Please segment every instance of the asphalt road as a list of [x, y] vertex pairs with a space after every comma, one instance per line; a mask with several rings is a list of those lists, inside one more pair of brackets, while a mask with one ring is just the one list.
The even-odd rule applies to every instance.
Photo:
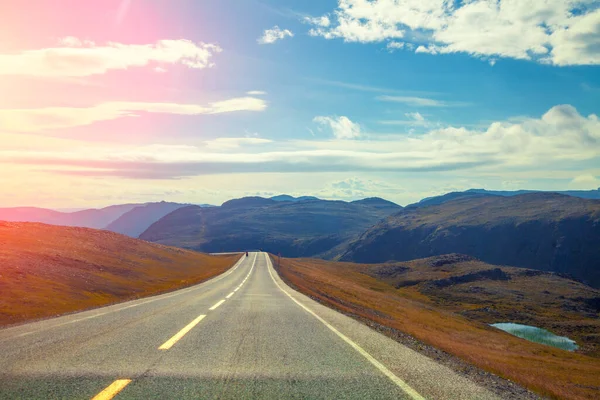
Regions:
[[318, 398], [337, 399], [496, 399], [494, 395], [450, 370], [355, 321], [317, 303], [286, 286], [273, 270], [265, 253], [250, 253], [227, 272], [202, 284], [175, 292], [75, 314], [0, 330], [0, 398], [45, 399], [130, 399], [241, 398], [294, 399]]

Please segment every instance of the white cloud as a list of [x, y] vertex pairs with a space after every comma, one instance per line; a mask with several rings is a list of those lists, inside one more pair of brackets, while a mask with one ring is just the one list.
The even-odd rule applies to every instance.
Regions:
[[434, 45], [425, 46], [421, 45], [416, 48], [415, 53], [423, 53], [428, 54], [435, 55], [440, 53], [441, 49]]
[[415, 121], [420, 122], [424, 122], [425, 120], [425, 118], [418, 112], [414, 112], [412, 113], [405, 113], [405, 116]]
[[105, 73], [112, 70], [123, 70], [135, 67], [143, 67], [152, 63], [165, 64], [180, 64], [197, 69], [212, 67], [211, 59], [213, 55], [222, 51], [216, 44], [197, 43], [187, 40], [161, 40], [153, 44], [126, 44], [110, 42], [103, 46], [99, 46], [92, 42], [72, 37], [66, 37], [60, 41], [60, 47], [55, 47], [24, 51], [14, 54], [0, 54], [0, 75], [26, 75], [51, 77], [80, 76], [86, 76]]
[[262, 138], [254, 137], [242, 137], [238, 138], [219, 138], [203, 142], [206, 148], [213, 150], [220, 150], [218, 151], [236, 149], [245, 146], [260, 145], [265, 144], [272, 143], [272, 140]]
[[352, 139], [357, 138], [361, 136], [361, 130], [359, 125], [353, 122], [348, 118], [344, 116], [336, 117], [316, 116], [313, 121], [323, 125], [327, 125], [330, 127], [335, 138], [340, 139]]
[[303, 21], [308, 23], [314, 25], [322, 27], [328, 27], [331, 23], [331, 22], [328, 16], [324, 15], [325, 16], [317, 17], [312, 17], [308, 16], [303, 18]]
[[271, 44], [277, 42], [275, 41], [281, 40], [287, 37], [294, 37], [294, 33], [287, 29], [282, 30], [278, 26], [274, 26], [274, 27], [270, 29], [266, 29], [263, 33], [263, 35], [256, 41], [260, 44]]
[[317, 196], [327, 198], [334, 199], [353, 200], [376, 196], [387, 197], [390, 193], [395, 195], [405, 191], [402, 187], [379, 180], [366, 179], [354, 176], [350, 178], [330, 182], [321, 190], [317, 192]]
[[430, 128], [434, 125], [429, 122], [425, 118], [421, 113], [417, 112], [410, 112], [403, 114], [408, 118], [405, 120], [382, 120], [376, 121], [380, 124], [385, 125], [391, 125], [395, 126], [397, 125], [401, 126], [422, 127], [426, 127]]
[[405, 42], [391, 41], [387, 43], [386, 48], [391, 52], [402, 49], [405, 47]]
[[429, 98], [420, 97], [402, 96], [398, 96], [382, 95], [375, 98], [381, 101], [401, 103], [406, 104], [411, 106], [422, 107], [454, 107], [467, 106], [471, 104], [464, 102], [458, 102], [456, 101], [452, 102], [433, 99]]
[[30, 109], [0, 109], [0, 129], [5, 131], [30, 132], [87, 125], [100, 121], [111, 120], [124, 117], [138, 116], [140, 112], [173, 114], [186, 115], [215, 114], [239, 111], [263, 111], [267, 106], [264, 100], [251, 97], [241, 97], [211, 103], [207, 105], [168, 103], [122, 102], [106, 102], [92, 107], [53, 107]]
[[94, 42], [86, 39], [82, 40], [76, 37], [70, 36], [69, 36], [59, 39], [59, 44], [60, 44], [67, 47], [83, 47], [81, 46], [91, 47], [96, 46]]
[[404, 37], [404, 30], [398, 29], [396, 25], [381, 21], [377, 22], [360, 18], [356, 18], [351, 15], [339, 12], [336, 15], [337, 26], [325, 26], [319, 25], [308, 32], [312, 36], [321, 36], [327, 39], [341, 38], [348, 42], [360, 42], [364, 43], [371, 42], [379, 42], [388, 39]]
[[[196, 146], [185, 145], [117, 146], [106, 148], [82, 144], [80, 148], [70, 146], [49, 150], [42, 146], [38, 148], [0, 147], [0, 162], [14, 166], [23, 165], [40, 165], [64, 174], [91, 176], [113, 176], [129, 178], [160, 179], [213, 174], [266, 172], [289, 173], [299, 172], [360, 173], [444, 173], [461, 170], [461, 175], [493, 176], [501, 181], [535, 177], [542, 179], [555, 179], [566, 174], [571, 179], [579, 174], [578, 182], [594, 182], [587, 174], [597, 177], [599, 172], [590, 171], [589, 164], [600, 157], [600, 121], [597, 115], [582, 116], [571, 105], [559, 105], [552, 108], [539, 118], [531, 118], [518, 122], [493, 122], [485, 130], [474, 130], [461, 127], [448, 127], [430, 130], [418, 135], [397, 135], [393, 138], [362, 140], [296, 140], [278, 142], [257, 138], [223, 138]], [[344, 117], [317, 117], [316, 122], [329, 126], [338, 138], [352, 138], [361, 135], [358, 125]]]
[[252, 90], [254, 91], [250, 91], [246, 92], [247, 95], [256, 96], [266, 95], [268, 93], [264, 91]]
[[460, 3], [446, 0], [339, 0], [337, 9], [323, 16], [329, 18], [330, 24], [326, 26], [318, 25], [318, 17], [311, 20], [315, 26], [309, 33], [314, 36], [321, 36], [327, 39], [341, 38], [345, 41], [362, 43], [390, 41], [404, 36], [404, 41], [418, 44], [417, 51], [432, 54], [463, 52], [479, 57], [503, 57], [530, 60], [557, 65], [600, 65], [600, 52], [597, 47], [600, 40], [600, 8], [594, 6], [595, 0], [557, 0], [535, 1], [511, 0], [468, 0]]
[[576, 176], [571, 182], [569, 186], [575, 189], [595, 189], [600, 188], [600, 178], [589, 173], [588, 174], [584, 174]]

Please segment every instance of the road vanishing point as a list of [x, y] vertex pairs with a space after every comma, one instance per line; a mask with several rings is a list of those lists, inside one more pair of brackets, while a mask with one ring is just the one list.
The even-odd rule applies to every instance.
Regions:
[[9, 399], [338, 399], [497, 399], [497, 396], [451, 370], [387, 337], [351, 318], [326, 307], [290, 288], [280, 279], [266, 253], [255, 252], [242, 257], [230, 270], [201, 284], [165, 294], [0, 330], [0, 399]]

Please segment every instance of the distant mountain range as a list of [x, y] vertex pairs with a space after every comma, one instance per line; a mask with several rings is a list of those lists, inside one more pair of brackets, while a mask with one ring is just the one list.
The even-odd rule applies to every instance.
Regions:
[[305, 201], [280, 201], [259, 197], [246, 197], [225, 202], [221, 207], [204, 208], [193, 206], [181, 208], [167, 215], [148, 228], [140, 237], [145, 240], [208, 252], [230, 251], [261, 248], [276, 254], [280, 252], [288, 256], [318, 256], [352, 239], [381, 219], [402, 209], [402, 207], [386, 200], [374, 198], [364, 202], [350, 202], [309, 199]]
[[37, 222], [55, 225], [74, 226], [102, 229], [103, 228], [140, 204], [124, 204], [111, 206], [99, 209], [90, 209], [72, 212], [61, 212], [48, 209], [31, 207], [0, 208], [0, 221], [25, 222]]
[[486, 193], [447, 194], [441, 198], [427, 199], [421, 207], [412, 205], [380, 222], [363, 233], [359, 239], [348, 246], [340, 260], [367, 263], [385, 262], [391, 260], [402, 261], [451, 253], [463, 253], [493, 264], [523, 267], [568, 274], [594, 287], [600, 287], [600, 200], [593, 200], [552, 193], [531, 193], [507, 197]]
[[493, 264], [523, 267], [568, 274], [595, 287], [600, 287], [600, 199], [600, 190], [552, 192], [518, 191], [489, 191], [482, 189], [471, 189], [424, 199], [404, 208], [392, 202], [379, 198], [370, 198], [348, 202], [323, 200], [312, 196], [295, 197], [283, 194], [269, 198], [247, 197], [226, 201], [220, 206], [202, 206], [163, 202], [157, 203], [115, 205], [110, 207], [65, 213], [46, 209], [22, 207], [0, 209], [0, 220], [34, 222], [105, 229], [150, 241], [207, 252], [234, 251], [259, 248], [289, 257], [311, 257], [368, 263], [402, 261], [451, 253], [463, 253]]
[[114, 232], [124, 234], [136, 238], [152, 224], [171, 212], [188, 205], [177, 203], [160, 202], [158, 203], [150, 203], [138, 206], [123, 214], [119, 218], [107, 225], [104, 229]]
[[[146, 203], [115, 205], [99, 209], [89, 209], [72, 212], [61, 212], [49, 209], [30, 207], [0, 208], [0, 221], [21, 222], [36, 222], [54, 225], [84, 227], [98, 229], [104, 229], [134, 237], [138, 236], [154, 222], [178, 208], [186, 206], [189, 204], [158, 202], [156, 203]], [[202, 207], [210, 207], [210, 205], [202, 205]]]
[[405, 206], [408, 208], [439, 204], [453, 199], [467, 197], [498, 196], [508, 197], [532, 193], [554, 193], [588, 199], [600, 199], [600, 188], [593, 190], [581, 190], [559, 191], [552, 192], [548, 191], [522, 190], [510, 191], [498, 191], [482, 189], [471, 189], [461, 192], [453, 192], [438, 196], [424, 198], [418, 202]]

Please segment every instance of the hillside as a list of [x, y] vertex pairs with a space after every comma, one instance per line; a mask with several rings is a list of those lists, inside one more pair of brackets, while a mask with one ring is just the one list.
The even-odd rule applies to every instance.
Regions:
[[145, 240], [208, 252], [232, 251], [258, 248], [292, 257], [319, 255], [354, 237], [383, 218], [402, 208], [392, 203], [385, 207], [335, 201], [316, 200], [296, 202], [281, 202], [255, 197], [227, 201], [221, 207], [203, 208], [192, 206], [178, 209], [152, 225], [139, 237]]
[[595, 190], [577, 190], [557, 191], [553, 192], [547, 191], [523, 190], [507, 191], [503, 191], [480, 189], [471, 189], [461, 192], [453, 192], [438, 196], [424, 198], [418, 202], [409, 205], [406, 207], [418, 207], [443, 203], [450, 200], [463, 197], [488, 196], [500, 196], [509, 197], [518, 195], [535, 193], [548, 194], [554, 193], [587, 199], [600, 199], [600, 188]]
[[513, 191], [498, 191], [482, 189], [470, 189], [465, 192], [475, 193], [495, 195], [504, 196], [513, 196], [522, 194], [533, 193], [554, 193], [566, 195], [576, 197], [588, 199], [600, 199], [600, 188], [593, 190], [568, 190], [551, 192], [549, 191], [519, 190]]
[[19, 222], [37, 222], [55, 225], [85, 227], [99, 229], [104, 228], [111, 223], [127, 212], [141, 204], [124, 204], [122, 205], [115, 205], [99, 209], [89, 209], [72, 212], [60, 212], [43, 208], [29, 207], [0, 208], [0, 221]]
[[595, 287], [600, 286], [600, 200], [590, 200], [550, 193], [534, 193], [510, 197], [489, 196], [472, 198], [461, 198], [438, 205], [406, 209], [393, 215], [369, 229], [345, 251], [341, 260], [370, 263], [392, 260], [400, 261], [457, 252], [469, 255], [490, 263], [523, 267], [569, 274]]
[[411, 204], [405, 207], [407, 209], [419, 207], [423, 207], [435, 205], [438, 205], [454, 200], [472, 198], [479, 198], [493, 196], [492, 194], [484, 193], [471, 192], [467, 191], [468, 192], [452, 192], [439, 196], [426, 198], [416, 203]]
[[321, 200], [313, 196], [306, 196], [294, 197], [289, 195], [281, 194], [283, 195], [279, 195], [268, 198], [275, 201], [286, 201], [295, 202], [299, 201], [316, 200]]
[[200, 282], [224, 271], [235, 262], [236, 256], [217, 257], [145, 242], [110, 232], [84, 228], [64, 227], [33, 223], [0, 222], [0, 326], [82, 310], [158, 293]]
[[171, 212], [187, 205], [176, 203], [162, 202], [150, 203], [136, 207], [124, 214], [104, 228], [113, 232], [124, 234], [128, 236], [136, 238], [152, 224]]
[[378, 197], [367, 198], [353, 201], [350, 203], [380, 208], [381, 209], [397, 209], [401, 207], [397, 204], [392, 202]]
[[[600, 329], [599, 310], [600, 291], [556, 275], [527, 269], [489, 265], [463, 255], [454, 254], [399, 263], [373, 265], [333, 262], [314, 259], [282, 259], [279, 268], [275, 257], [274, 264], [285, 281], [308, 296], [361, 321], [400, 342], [452, 368], [467, 374], [476, 381], [480, 380], [481, 370], [471, 368], [471, 364], [510, 380], [551, 398], [593, 399], [597, 397], [600, 368]], [[488, 325], [497, 322], [518, 322], [546, 328], [575, 339], [580, 346], [579, 350], [572, 352], [520, 339]], [[493, 389], [507, 394], [500, 381]]]

